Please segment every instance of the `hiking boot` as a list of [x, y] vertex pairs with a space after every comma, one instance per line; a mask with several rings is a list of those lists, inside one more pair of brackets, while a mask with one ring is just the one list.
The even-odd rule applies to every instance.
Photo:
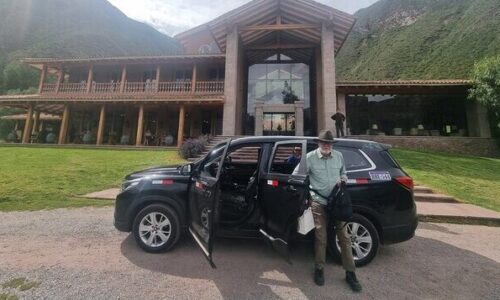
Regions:
[[346, 280], [350, 287], [352, 291], [356, 292], [360, 292], [362, 289], [361, 285], [358, 280], [357, 281], [356, 275], [354, 272], [346, 271]]
[[314, 278], [314, 282], [319, 286], [323, 286], [324, 284], [324, 273], [323, 269], [319, 269], [317, 268], [315, 269]]

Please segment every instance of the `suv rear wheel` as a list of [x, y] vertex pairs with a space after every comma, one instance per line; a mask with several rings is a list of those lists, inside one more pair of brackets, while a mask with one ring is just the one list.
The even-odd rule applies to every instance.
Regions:
[[167, 251], [175, 245], [180, 235], [180, 224], [178, 215], [174, 210], [167, 206], [159, 204], [152, 204], [142, 209], [135, 217], [133, 225], [133, 232], [136, 242], [141, 248], [147, 252], [156, 253]]
[[[358, 214], [354, 214], [352, 221], [346, 225], [348, 234], [351, 236], [351, 243], [355, 265], [359, 267], [366, 265], [376, 256], [380, 244], [378, 233], [372, 222], [363, 216]], [[328, 251], [338, 260], [340, 260], [341, 252], [337, 237], [334, 231], [330, 230], [332, 238], [328, 238]]]

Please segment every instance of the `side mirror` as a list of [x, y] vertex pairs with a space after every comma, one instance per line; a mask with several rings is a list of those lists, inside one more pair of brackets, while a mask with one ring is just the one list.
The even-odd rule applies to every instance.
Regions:
[[193, 168], [193, 164], [190, 163], [190, 164], [183, 165], [181, 169], [181, 174], [191, 174]]

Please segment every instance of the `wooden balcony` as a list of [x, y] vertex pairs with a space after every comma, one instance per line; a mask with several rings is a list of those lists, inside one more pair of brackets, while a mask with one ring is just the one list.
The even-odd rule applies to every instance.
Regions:
[[58, 85], [51, 83], [44, 84], [41, 93], [45, 95], [74, 95], [78, 96], [84, 94], [89, 95], [108, 95], [125, 94], [130, 95], [147, 94], [176, 96], [174, 95], [185, 96], [190, 95], [194, 96], [199, 95], [222, 95], [224, 92], [224, 81], [196, 81], [194, 89], [191, 81], [177, 81], [173, 82], [160, 82], [157, 84], [154, 82], [125, 82], [122, 87], [121, 82], [99, 83], [93, 82], [89, 90], [86, 82], [78, 83], [62, 83]]

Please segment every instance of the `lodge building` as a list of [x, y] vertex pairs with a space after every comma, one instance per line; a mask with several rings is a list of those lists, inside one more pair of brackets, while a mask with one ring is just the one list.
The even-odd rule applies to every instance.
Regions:
[[254, 0], [209, 22], [174, 36], [183, 49], [180, 53], [162, 56], [87, 58], [26, 58], [23, 62], [41, 71], [38, 93], [34, 95], [12, 95], [0, 97], [0, 105], [26, 109], [26, 119], [16, 125], [21, 143], [45, 143], [47, 134], [57, 137], [52, 141], [61, 144], [69, 144], [178, 146], [187, 138], [204, 134], [229, 136], [242, 135], [316, 135], [321, 128], [333, 128], [332, 116], [338, 109], [347, 116], [346, 129], [349, 135], [439, 136], [464, 136], [491, 137], [486, 108], [467, 101], [465, 95], [471, 84], [468, 80], [385, 81], [336, 82], [335, 57], [353, 27], [355, 20], [353, 16], [325, 5], [309, 0]]

